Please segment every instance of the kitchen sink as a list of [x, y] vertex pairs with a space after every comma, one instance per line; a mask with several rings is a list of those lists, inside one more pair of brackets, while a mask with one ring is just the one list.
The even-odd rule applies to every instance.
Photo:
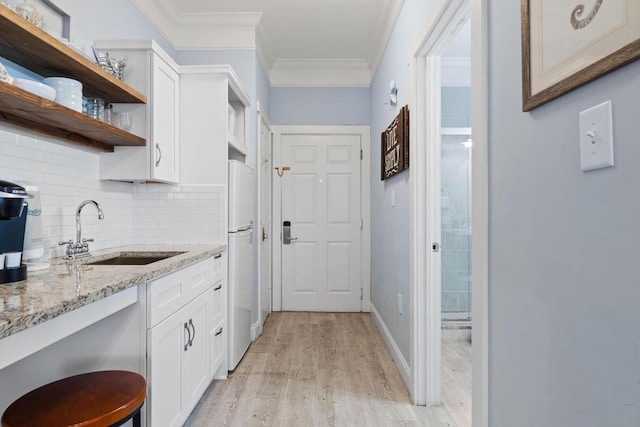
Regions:
[[178, 255], [185, 253], [183, 252], [166, 252], [156, 253], [142, 252], [138, 254], [129, 252], [125, 253], [122, 253], [113, 257], [94, 261], [89, 261], [85, 264], [94, 265], [108, 265], [119, 266], [146, 265], [172, 257]]

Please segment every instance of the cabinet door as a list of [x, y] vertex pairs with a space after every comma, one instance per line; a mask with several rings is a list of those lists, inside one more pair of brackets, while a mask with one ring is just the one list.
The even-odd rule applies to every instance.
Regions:
[[183, 405], [181, 395], [183, 353], [185, 353], [185, 346], [188, 341], [188, 332], [182, 317], [182, 313], [178, 312], [148, 331], [148, 363], [147, 367], [149, 392], [147, 403], [150, 407], [150, 412], [151, 421], [149, 425], [160, 426], [179, 426], [183, 417]]
[[182, 309], [184, 322], [188, 325], [190, 336], [187, 351], [184, 352], [182, 385], [183, 391], [182, 396], [183, 402], [183, 406], [188, 414], [196, 404], [210, 383], [209, 365], [209, 339], [207, 327], [207, 313], [210, 309], [213, 291], [210, 289]]
[[151, 129], [152, 137], [150, 142], [152, 151], [151, 160], [152, 179], [179, 183], [178, 135], [179, 111], [179, 74], [158, 56], [153, 55], [153, 77], [152, 124]]

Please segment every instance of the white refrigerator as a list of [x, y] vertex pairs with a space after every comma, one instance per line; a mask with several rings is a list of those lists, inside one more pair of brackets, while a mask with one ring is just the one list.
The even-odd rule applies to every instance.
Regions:
[[229, 370], [234, 370], [245, 353], [250, 343], [250, 334], [252, 311], [253, 247], [253, 222], [255, 194], [255, 175], [254, 170], [243, 163], [236, 161], [229, 161], [229, 223], [228, 234], [229, 286], [228, 290], [229, 306]]

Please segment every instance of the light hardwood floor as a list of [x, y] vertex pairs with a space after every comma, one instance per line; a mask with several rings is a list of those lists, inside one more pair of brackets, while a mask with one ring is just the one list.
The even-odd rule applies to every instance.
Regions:
[[333, 313], [277, 312], [270, 315], [265, 324], [263, 335], [251, 345], [245, 357], [226, 381], [215, 381], [205, 394], [185, 425], [190, 427], [211, 426], [408, 426], [457, 427], [454, 419], [446, 407], [420, 407], [412, 405], [408, 392], [370, 315], [366, 313]]

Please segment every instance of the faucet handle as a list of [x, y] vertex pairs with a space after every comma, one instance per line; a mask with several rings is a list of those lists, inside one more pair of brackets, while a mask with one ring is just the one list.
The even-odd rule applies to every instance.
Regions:
[[92, 238], [88, 238], [90, 239], [83, 238], [82, 241], [82, 243], [93, 242], [94, 242], [94, 239]]
[[58, 243], [60, 246], [67, 245], [72, 245], [74, 244], [73, 240], [68, 240], [70, 241], [61, 241]]

